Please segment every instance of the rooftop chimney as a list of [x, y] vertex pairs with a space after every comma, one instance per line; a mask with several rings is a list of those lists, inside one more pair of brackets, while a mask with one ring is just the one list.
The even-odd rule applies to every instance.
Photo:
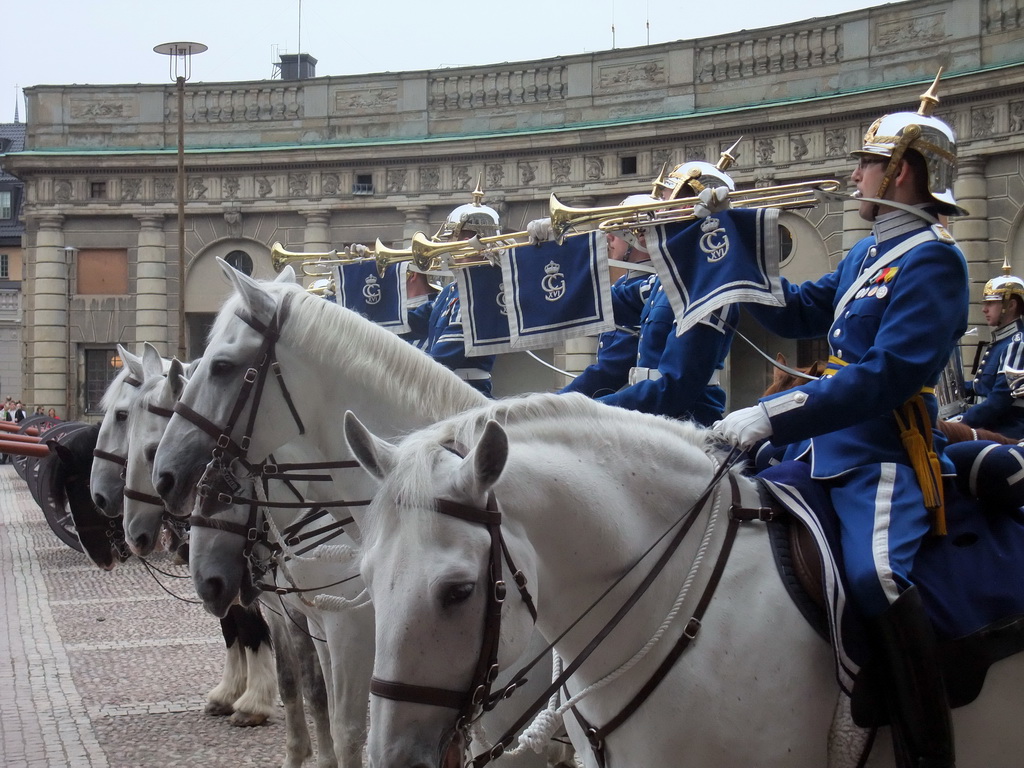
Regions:
[[314, 78], [317, 59], [306, 53], [300, 53], [298, 54], [280, 54], [280, 62], [279, 66], [282, 80], [302, 80]]

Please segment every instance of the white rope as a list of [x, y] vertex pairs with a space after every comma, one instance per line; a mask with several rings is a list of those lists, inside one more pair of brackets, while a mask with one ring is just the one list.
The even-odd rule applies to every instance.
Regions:
[[576, 375], [561, 369], [545, 361], [530, 350], [524, 350], [526, 354], [534, 359], [542, 365], [550, 369], [551, 370], [568, 377], [573, 380]]
[[613, 682], [628, 671], [647, 655], [662, 638], [675, 619], [705, 558], [720, 510], [721, 502], [721, 492], [719, 487], [700, 546], [680, 591], [670, 610], [657, 630], [644, 646], [630, 659], [618, 668], [599, 680], [586, 687], [557, 708], [542, 710], [534, 721], [520, 736], [520, 745], [530, 748], [539, 753], [543, 750], [561, 724], [565, 712], [586, 697]]

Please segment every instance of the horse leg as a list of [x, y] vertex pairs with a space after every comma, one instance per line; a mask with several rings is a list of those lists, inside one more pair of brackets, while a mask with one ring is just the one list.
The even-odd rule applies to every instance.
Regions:
[[258, 602], [239, 613], [239, 639], [245, 654], [247, 669], [246, 689], [234, 703], [235, 712], [230, 719], [231, 725], [243, 727], [263, 725], [272, 714], [278, 698], [277, 675], [269, 628], [260, 611]]
[[[372, 675], [374, 652], [374, 617], [372, 605], [368, 600], [360, 604], [345, 603], [345, 607], [338, 609], [326, 608], [321, 617], [324, 624], [330, 650], [332, 686], [332, 733], [339, 765], [345, 768], [360, 768], [363, 764], [363, 753], [367, 736], [370, 679]], [[319, 606], [326, 595], [317, 600]]]
[[855, 768], [862, 765], [874, 742], [874, 729], [858, 727], [853, 720], [851, 698], [840, 690], [838, 697], [828, 737], [828, 768]]
[[206, 714], [216, 716], [226, 716], [234, 713], [233, 703], [245, 689], [246, 666], [245, 656], [238, 638], [238, 633], [234, 613], [239, 606], [232, 606], [226, 617], [220, 620], [220, 624], [226, 647], [226, 660], [221, 682], [207, 694]]
[[330, 703], [322, 667], [320, 663], [315, 645], [323, 645], [323, 643], [315, 643], [309, 632], [308, 623], [305, 617], [300, 614], [294, 617], [297, 621], [298, 625], [289, 621], [290, 638], [301, 669], [303, 685], [307, 704], [315, 726], [318, 755], [318, 768], [337, 768], [338, 764], [331, 730]]

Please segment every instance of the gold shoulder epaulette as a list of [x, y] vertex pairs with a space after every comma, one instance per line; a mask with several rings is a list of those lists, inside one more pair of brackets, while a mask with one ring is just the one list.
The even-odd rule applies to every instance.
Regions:
[[955, 244], [956, 241], [949, 231], [941, 224], [934, 224], [931, 228], [939, 241], [949, 244]]

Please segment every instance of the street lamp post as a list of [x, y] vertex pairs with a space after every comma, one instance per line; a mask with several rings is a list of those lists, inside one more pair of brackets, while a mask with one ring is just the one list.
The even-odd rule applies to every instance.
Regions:
[[207, 51], [207, 46], [201, 43], [191, 42], [170, 42], [155, 46], [153, 50], [157, 53], [169, 56], [169, 74], [176, 83], [177, 97], [177, 208], [178, 230], [178, 276], [179, 280], [178, 295], [178, 335], [177, 356], [180, 361], [187, 361], [187, 353], [185, 315], [185, 268], [186, 264], [184, 210], [185, 206], [184, 132], [184, 83], [191, 78], [191, 56]]

